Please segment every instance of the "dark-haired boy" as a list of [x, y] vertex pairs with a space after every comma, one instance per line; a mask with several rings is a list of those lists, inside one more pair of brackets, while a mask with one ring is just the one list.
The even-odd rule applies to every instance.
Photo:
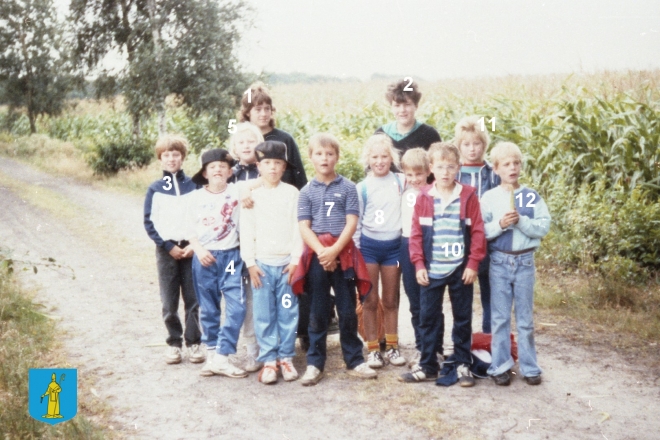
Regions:
[[436, 129], [426, 124], [416, 120], [415, 114], [422, 96], [415, 81], [403, 80], [389, 85], [385, 97], [387, 102], [391, 107], [395, 120], [377, 129], [375, 133], [386, 133], [392, 140], [395, 147], [401, 152], [401, 156], [409, 149], [420, 147], [427, 151], [431, 144], [442, 141]]

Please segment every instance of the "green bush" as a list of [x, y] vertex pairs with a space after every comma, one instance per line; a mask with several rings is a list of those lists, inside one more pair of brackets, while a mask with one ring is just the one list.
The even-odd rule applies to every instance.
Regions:
[[631, 281], [644, 281], [649, 274], [643, 268], [660, 269], [660, 204], [654, 202], [648, 190], [637, 188], [629, 192], [619, 187], [606, 189], [609, 182], [602, 180], [594, 184], [583, 184], [577, 192], [563, 179], [558, 179], [543, 190], [545, 199], [553, 216], [552, 229], [542, 244], [542, 256], [561, 264], [596, 271], [607, 278]]
[[110, 175], [118, 173], [120, 170], [140, 168], [148, 165], [154, 159], [154, 154], [151, 142], [146, 142], [142, 139], [134, 140], [130, 138], [119, 139], [107, 138], [94, 145], [92, 154], [87, 156], [87, 161], [90, 166], [96, 175]]

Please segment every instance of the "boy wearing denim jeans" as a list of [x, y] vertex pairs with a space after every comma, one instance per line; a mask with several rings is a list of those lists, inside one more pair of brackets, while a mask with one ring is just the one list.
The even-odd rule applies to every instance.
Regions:
[[422, 355], [418, 366], [399, 378], [404, 382], [417, 382], [436, 379], [439, 371], [437, 352], [444, 326], [442, 303], [445, 287], [448, 285], [454, 323], [452, 333], [455, 350], [454, 355], [457, 366], [456, 370], [460, 386], [474, 386], [474, 379], [469, 370], [472, 359], [471, 354], [473, 283], [476, 278], [480, 261], [484, 258], [486, 246], [478, 197], [474, 188], [460, 184], [454, 180], [459, 168], [460, 153], [454, 145], [442, 142], [433, 144], [428, 151], [429, 163], [436, 182], [421, 191], [415, 202], [410, 240], [410, 256], [416, 270], [416, 277], [420, 287], [420, 327]]
[[[236, 346], [246, 310], [246, 299], [242, 281], [243, 262], [240, 256], [238, 231], [240, 194], [239, 186], [247, 186], [226, 182], [231, 177], [234, 160], [225, 149], [213, 149], [202, 154], [202, 168], [191, 180], [204, 187], [191, 194], [189, 201], [189, 240], [194, 251], [193, 266], [193, 276], [197, 295], [200, 306], [200, 318], [202, 329], [202, 340], [211, 351], [204, 366], [200, 372], [202, 376], [222, 375], [236, 378], [247, 376], [247, 372], [230, 364], [227, 356], [236, 353]], [[224, 296], [226, 307], [224, 323], [220, 327], [220, 295]], [[256, 185], [262, 183], [258, 179], [251, 181]]]
[[281, 181], [283, 174], [289, 165], [286, 144], [275, 141], [265, 141], [256, 146], [255, 151], [258, 169], [263, 181], [263, 186], [252, 191], [252, 198], [255, 208], [242, 210], [240, 222], [241, 256], [249, 270], [252, 286], [254, 327], [260, 351], [257, 360], [264, 365], [258, 379], [265, 384], [274, 384], [277, 380], [277, 368], [279, 363], [284, 381], [293, 381], [299, 377], [292, 360], [295, 354], [296, 331], [298, 324], [298, 300], [292, 293], [291, 282], [302, 252], [302, 240], [297, 220], [299, 190]]
[[363, 378], [375, 378], [378, 374], [364, 362], [363, 345], [357, 334], [356, 296], [355, 292], [356, 284], [361, 295], [368, 294], [371, 284], [364, 260], [352, 241], [352, 237], [356, 230], [359, 213], [359, 202], [355, 184], [335, 172], [335, 167], [339, 158], [339, 143], [333, 135], [320, 133], [310, 138], [309, 149], [310, 160], [315, 168], [315, 178], [301, 190], [298, 205], [298, 217], [301, 234], [306, 245], [299, 265], [294, 276], [294, 293], [301, 293], [306, 279], [311, 297], [310, 323], [308, 329], [310, 344], [307, 354], [307, 369], [301, 381], [304, 386], [315, 385], [322, 377], [326, 359], [326, 343], [331, 303], [330, 288], [334, 288], [336, 305], [339, 317], [340, 341], [344, 360], [349, 374]]
[[494, 147], [491, 154], [495, 172], [500, 176], [502, 183], [485, 194], [480, 201], [490, 253], [490, 272], [492, 327], [492, 363], [487, 372], [498, 385], [509, 386], [511, 379], [510, 370], [515, 363], [511, 355], [510, 327], [511, 323], [511, 310], [514, 303], [518, 338], [518, 349], [520, 372], [529, 385], [541, 384], [541, 370], [537, 362], [534, 338], [533, 302], [535, 275], [534, 252], [549, 230], [551, 218], [546, 204], [537, 192], [518, 183], [522, 164], [522, 155], [518, 146], [510, 142], [501, 142]]
[[[166, 342], [168, 346], [165, 359], [167, 364], [179, 364], [182, 359], [182, 347], [184, 340], [188, 348], [190, 361], [194, 363], [203, 363], [206, 357], [205, 351], [200, 348], [201, 336], [199, 325], [199, 308], [193, 284], [192, 267], [192, 248], [185, 239], [186, 230], [185, 226], [187, 199], [198, 187], [182, 170], [182, 164], [187, 152], [187, 141], [182, 136], [168, 135], [158, 139], [155, 148], [156, 154], [162, 165], [163, 177], [150, 185], [145, 198], [144, 207], [144, 226], [149, 236], [156, 245], [156, 256], [163, 318], [168, 334]], [[178, 314], [179, 298], [183, 298], [185, 313], [185, 332]]]
[[[480, 130], [480, 121], [475, 115], [461, 119], [455, 126], [455, 135], [453, 142], [459, 149], [461, 156], [461, 167], [457, 177], [458, 182], [464, 185], [469, 185], [475, 188], [480, 199], [486, 192], [498, 186], [501, 180], [493, 171], [492, 166], [483, 159], [489, 144], [488, 130]], [[478, 273], [479, 287], [483, 314], [482, 319], [482, 332], [491, 334], [490, 292], [489, 269], [489, 257], [488, 252], [485, 258], [481, 261]]]

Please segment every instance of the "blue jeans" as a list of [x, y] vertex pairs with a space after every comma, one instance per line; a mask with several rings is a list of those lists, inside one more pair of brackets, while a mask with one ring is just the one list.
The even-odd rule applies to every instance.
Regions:
[[482, 329], [482, 333], [491, 333], [491, 303], [490, 305], [491, 290], [489, 273], [490, 261], [489, 254], [487, 254], [485, 258], [481, 262], [478, 269], [478, 276], [482, 309], [483, 310]]
[[[193, 259], [193, 278], [200, 307], [200, 318], [202, 330], [202, 341], [210, 348], [215, 347], [218, 354], [227, 355], [236, 353], [236, 346], [241, 328], [246, 314], [246, 299], [242, 282], [242, 276], [243, 262], [240, 257], [239, 248], [223, 251], [210, 251], [217, 261], [209, 267], [202, 266], [196, 254]], [[221, 293], [224, 297], [226, 306], [225, 320], [221, 328], [220, 321], [221, 314], [220, 303]], [[233, 260], [233, 275], [230, 265]]]
[[452, 340], [454, 344], [454, 356], [458, 364], [472, 364], [471, 352], [473, 284], [465, 285], [461, 279], [466, 265], [462, 265], [447, 277], [440, 279], [429, 278], [430, 284], [426, 286], [421, 286], [420, 293], [420, 331], [422, 339], [422, 354], [420, 365], [426, 374], [437, 375], [439, 368], [436, 353], [438, 349], [438, 341], [442, 341], [444, 330], [444, 316], [442, 312], [443, 299], [445, 287], [449, 287], [449, 295], [451, 303], [453, 319]]
[[364, 362], [363, 345], [357, 334], [358, 322], [356, 312], [356, 291], [354, 279], [345, 279], [343, 270], [338, 266], [334, 272], [326, 272], [319, 262], [315, 253], [311, 261], [307, 275], [308, 293], [311, 297], [310, 321], [308, 330], [310, 345], [307, 355], [307, 365], [313, 365], [323, 372], [326, 359], [327, 347], [327, 331], [332, 304], [330, 294], [330, 287], [334, 289], [336, 306], [338, 314], [340, 337], [340, 343], [345, 363], [348, 369], [352, 369]]
[[293, 293], [291, 287], [288, 283], [288, 273], [281, 273], [288, 266], [275, 266], [267, 265], [257, 261], [257, 266], [266, 274], [261, 279], [262, 286], [258, 288], [253, 287], [253, 314], [256, 337], [260, 348], [258, 361], [267, 362], [295, 356], [295, 348], [296, 332], [298, 324], [298, 298]]
[[518, 348], [520, 371], [524, 377], [541, 375], [542, 371], [537, 363], [534, 339], [533, 308], [533, 300], [535, 277], [535, 269], [533, 251], [516, 256], [494, 251], [490, 255], [491, 262], [490, 270], [492, 326], [493, 331], [491, 348], [492, 354], [492, 362], [487, 374], [494, 375], [502, 374], [514, 366], [514, 361], [511, 355], [511, 345], [510, 338], [512, 305], [515, 304], [515, 313], [518, 335]]
[[[420, 315], [420, 286], [417, 282], [416, 277], [416, 273], [414, 265], [410, 260], [409, 247], [409, 238], [401, 236], [401, 241], [399, 257], [399, 261], [402, 272], [402, 278], [405, 292], [409, 300], [412, 326], [414, 331], [416, 349], [421, 352]], [[436, 351], [442, 355], [443, 345], [442, 340], [444, 336], [444, 316], [442, 316], [443, 322], [443, 326], [439, 333]]]

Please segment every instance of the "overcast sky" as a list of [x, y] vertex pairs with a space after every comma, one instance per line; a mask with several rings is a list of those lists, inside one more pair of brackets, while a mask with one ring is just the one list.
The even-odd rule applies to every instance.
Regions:
[[285, 73], [296, 71], [313, 74], [345, 75], [366, 78], [375, 73], [419, 76], [427, 79], [584, 71], [608, 69], [644, 69], [660, 67], [660, 0], [624, 1], [602, 0], [575, 1], [571, 0], [549, 1], [519, 0], [495, 1], [372, 0], [248, 0], [255, 10], [255, 28], [245, 35], [239, 56], [249, 70]]
[[[606, 69], [647, 69], [660, 67], [660, 0], [560, 0], [556, 1], [512, 0], [502, 1], [370, 0], [246, 0], [254, 9], [254, 27], [244, 34], [237, 55], [248, 71], [282, 73], [297, 72], [366, 78], [375, 73], [418, 77], [426, 79], [575, 72], [590, 72]], [[55, 0], [62, 10], [68, 7], [69, 0]]]

